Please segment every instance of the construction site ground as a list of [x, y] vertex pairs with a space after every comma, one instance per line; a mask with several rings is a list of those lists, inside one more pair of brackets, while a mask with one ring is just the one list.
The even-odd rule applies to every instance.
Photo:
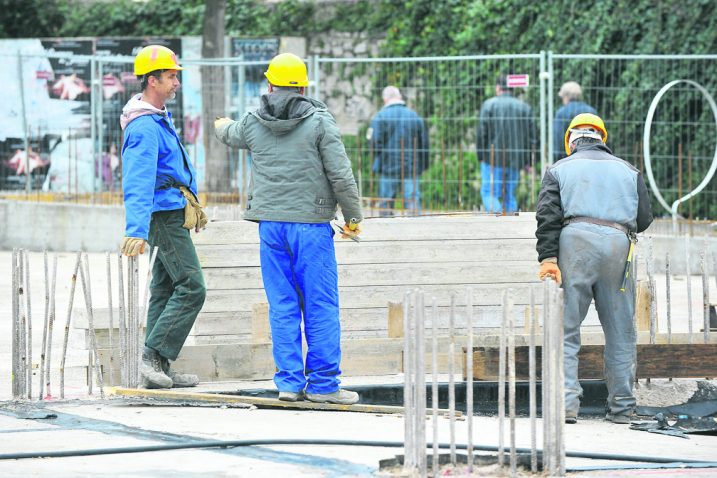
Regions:
[[[0, 335], [0, 396], [0, 453], [125, 447], [207, 440], [282, 439], [325, 439], [402, 441], [404, 431], [402, 415], [319, 411], [259, 409], [252, 407], [209, 405], [180, 406], [125, 398], [99, 399], [97, 386], [92, 397], [87, 395], [85, 368], [87, 357], [82, 331], [71, 329], [68, 357], [66, 400], [59, 400], [57, 364], [61, 356], [69, 281], [58, 276], [57, 299], [58, 306], [53, 339], [53, 398], [38, 404], [36, 398], [30, 404], [10, 401], [11, 307], [0, 307], [0, 329], [8, 332]], [[377, 476], [379, 461], [402, 453], [401, 448], [301, 445], [278, 445], [221, 449], [217, 448], [44, 459], [0, 460], [0, 477], [48, 476], [201, 476], [334, 477]], [[566, 427], [566, 449], [570, 451], [638, 455], [710, 461], [717, 461], [717, 436], [692, 435], [687, 439], [629, 430], [628, 426], [611, 424], [601, 417], [588, 417]], [[642, 404], [661, 405], [683, 403], [696, 389], [694, 379], [686, 381], [641, 383], [638, 392]], [[583, 471], [579, 476], [717, 476], [717, 469]], [[44, 312], [44, 297], [41, 254], [34, 253], [30, 255], [33, 274], [33, 319], [38, 331]], [[496, 417], [478, 415], [474, 423], [474, 444], [495, 447], [498, 442], [498, 421]], [[234, 391], [239, 389], [272, 388], [272, 381], [204, 383], [195, 391]], [[103, 302], [104, 254], [90, 254], [94, 293], [98, 304]], [[404, 377], [399, 375], [343, 378], [343, 386], [400, 383]], [[696, 341], [701, 338], [701, 277], [692, 278]], [[672, 287], [673, 310], [683, 310], [687, 297], [684, 278], [676, 277]], [[518, 447], [530, 447], [529, 419], [522, 417], [516, 421], [516, 443]], [[630, 464], [574, 458], [567, 458], [568, 468]], [[449, 419], [439, 418], [439, 442], [449, 442]], [[673, 332], [687, 332], [686, 319], [673, 311]], [[457, 420], [456, 442], [467, 443], [466, 420]], [[74, 254], [60, 254], [60, 270], [71, 270]], [[0, 268], [9, 272], [11, 252], [0, 252]], [[0, 290], [11, 291], [10, 274], [0, 275]], [[658, 280], [658, 312], [665, 294]], [[32, 342], [35, 350], [40, 350], [41, 338], [36, 333]], [[496, 468], [483, 471], [490, 477], [499, 473]], [[37, 396], [37, 376], [32, 387]], [[9, 301], [9, 294], [4, 292], [2, 297]], [[715, 298], [714, 279], [710, 280]], [[57, 418], [39, 418], [51, 414]], [[431, 432], [430, 418], [426, 429]], [[27, 410], [39, 412], [28, 415]]]

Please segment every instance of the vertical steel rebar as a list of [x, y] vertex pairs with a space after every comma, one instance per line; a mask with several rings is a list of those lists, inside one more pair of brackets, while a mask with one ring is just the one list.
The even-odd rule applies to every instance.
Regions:
[[125, 300], [123, 274], [123, 257], [120, 251], [117, 256], [118, 260], [118, 311], [119, 315], [118, 319], [119, 323], [119, 356], [120, 378], [120, 383], [122, 387], [128, 387], [128, 379], [126, 363], [127, 332], [125, 316]]
[[552, 329], [551, 326], [551, 280], [545, 279], [543, 282], [543, 333], [542, 356], [542, 408], [543, 430], [543, 472], [547, 472], [550, 468], [551, 464], [552, 450], [552, 432], [551, 428], [552, 422], [552, 397], [551, 382], [550, 353]]
[[651, 236], [648, 236], [647, 241], [648, 246], [646, 262], [646, 269], [648, 276], [648, 284], [650, 293], [649, 316], [649, 323], [650, 343], [655, 345], [656, 341], [656, 299], [657, 301], [654, 274], [653, 240]]
[[20, 398], [27, 398], [27, 377], [26, 373], [27, 361], [27, 339], [26, 316], [24, 297], [24, 258], [27, 252], [23, 249], [20, 249], [18, 265], [19, 288], [18, 289], [20, 312], [20, 365], [18, 370], [20, 386]]
[[51, 364], [52, 350], [53, 330], [56, 313], [56, 304], [55, 300], [56, 296], [57, 261], [57, 254], [53, 254], [53, 259], [52, 280], [50, 294], [50, 314], [48, 326], [47, 344], [46, 382], [46, 393], [48, 398], [52, 398], [51, 387]]
[[111, 265], [110, 252], [106, 252], [107, 278], [108, 303], [109, 325], [108, 331], [109, 335], [109, 364], [108, 385], [112, 386], [114, 382], [114, 358], [113, 335], [114, 330], [113, 309], [112, 294]]
[[25, 282], [26, 311], [27, 317], [27, 366], [27, 398], [32, 399], [32, 371], [33, 365], [32, 334], [32, 320], [31, 307], [30, 284], [31, 282], [29, 260], [27, 251], [24, 256]]
[[81, 262], [81, 252], [77, 252], [75, 265], [71, 279], [70, 293], [67, 312], [67, 316], [65, 325], [63, 345], [63, 349], [60, 368], [60, 394], [61, 398], [65, 398], [64, 390], [65, 380], [65, 368], [69, 335], [73, 304], [76, 286], [78, 270]]
[[438, 388], [438, 329], [437, 324], [438, 320], [437, 303], [436, 297], [432, 297], [432, 358], [432, 423], [433, 427], [432, 456], [432, 471], [434, 478], [439, 477], [439, 461], [438, 457], [439, 453], [438, 442], [438, 407], [439, 403]]
[[709, 343], [710, 335], [710, 313], [709, 290], [709, 284], [708, 279], [709, 275], [707, 261], [707, 244], [705, 239], [704, 248], [702, 252], [700, 261], [702, 278], [703, 298], [703, 339], [705, 344]]
[[688, 343], [691, 344], [693, 343], [693, 326], [692, 303], [691, 276], [690, 251], [690, 239], [688, 235], [684, 241], [685, 246], [686, 268], [687, 299], [688, 313]]
[[510, 472], [513, 477], [517, 475], [516, 433], [515, 425], [516, 415], [516, 384], [515, 361], [515, 344], [512, 289], [508, 289], [507, 309], [506, 313], [508, 320], [507, 325], [508, 333], [507, 337], [508, 361], [507, 359], [509, 393], [508, 402], [509, 406], [510, 434]]
[[49, 324], [49, 304], [50, 290], [49, 271], [47, 250], [43, 250], [44, 272], [45, 300], [42, 347], [41, 351], [40, 374], [40, 388], [39, 393], [41, 401], [44, 397], [45, 375], [45, 365], [47, 349], [47, 335]]
[[531, 284], [529, 291], [530, 310], [529, 317], [529, 376], [529, 408], [531, 443], [531, 473], [537, 473], [537, 440], [536, 411], [537, 407], [536, 384], [536, 345], [535, 336], [537, 328], [537, 319], [535, 311], [535, 290]]
[[559, 476], [564, 476], [566, 471], [565, 464], [565, 457], [566, 453], [565, 448], [564, 430], [565, 424], [565, 403], [564, 360], [564, 292], [563, 288], [557, 288], [556, 295], [556, 303], [555, 307], [556, 313], [556, 337], [555, 341], [556, 345], [556, 357], [557, 383], [556, 400], [557, 404], [556, 408], [558, 416], [556, 421], [556, 425], [558, 441], [557, 454], [558, 470]]
[[505, 379], [506, 341], [507, 313], [508, 305], [507, 291], [503, 291], [502, 298], [502, 317], [500, 330], [499, 349], [498, 407], [498, 424], [499, 428], [498, 435], [498, 466], [503, 467], [505, 463], [504, 449], [505, 441], [504, 432], [505, 410]]
[[473, 443], [473, 421], [474, 407], [473, 384], [473, 376], [474, 372], [473, 367], [473, 301], [472, 288], [468, 287], [466, 293], [466, 299], [467, 311], [466, 315], [467, 329], [466, 362], [466, 409], [467, 431], [467, 472], [472, 475], [474, 462]]
[[404, 386], [404, 470], [411, 470], [414, 464], [413, 457], [414, 448], [413, 445], [414, 441], [413, 418], [414, 407], [412, 402], [413, 397], [412, 376], [412, 355], [411, 318], [411, 292], [404, 293], [403, 314], [403, 325], [404, 339], [403, 362]]
[[672, 335], [671, 312], [671, 282], [670, 259], [670, 255], [667, 251], [665, 258], [665, 272], [666, 294], [666, 306], [667, 338], [668, 344], [672, 344]]
[[[96, 376], [100, 391], [101, 398], [105, 399], [104, 388], [104, 383], [102, 371], [100, 363], [96, 333], [94, 325], [93, 307], [91, 293], [91, 282], [88, 255], [84, 254], [84, 267], [80, 266], [80, 275], [85, 296], [86, 308], [88, 319], [88, 326], [90, 337], [92, 353], [94, 357], [94, 364]], [[89, 380], [92, 381], [91, 375]]]
[[427, 472], [426, 439], [426, 428], [425, 424], [426, 418], [425, 347], [425, 320], [424, 293], [418, 290], [416, 297], [415, 323], [416, 337], [416, 378], [415, 382], [416, 396], [416, 409], [415, 418], [417, 435], [416, 442], [417, 469], [419, 476], [425, 477]]
[[12, 364], [11, 373], [12, 395], [13, 399], [19, 398], [19, 317], [18, 274], [18, 269], [17, 265], [19, 253], [17, 249], [13, 249], [11, 266], [12, 268], [12, 356], [11, 360]]
[[455, 358], [455, 296], [452, 292], [450, 298], [449, 323], [449, 339], [448, 362], [449, 384], [448, 383], [449, 405], [449, 422], [450, 460], [451, 466], [455, 468], [457, 463], [456, 458], [456, 443], [455, 431], [456, 426], [455, 419], [456, 402], [455, 395], [454, 364]]

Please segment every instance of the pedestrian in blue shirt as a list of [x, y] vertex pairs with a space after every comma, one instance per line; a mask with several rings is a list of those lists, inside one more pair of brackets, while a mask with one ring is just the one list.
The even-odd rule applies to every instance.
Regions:
[[207, 223], [197, 199], [196, 173], [174, 127], [171, 114], [167, 111], [166, 102], [175, 97], [179, 85], [178, 72], [181, 68], [174, 52], [160, 45], [149, 45], [139, 52], [134, 63], [134, 72], [140, 81], [142, 92], [132, 97], [124, 108], [120, 121], [125, 136], [122, 149], [123, 167], [123, 188], [126, 217], [125, 237], [121, 249], [124, 255], [133, 256], [144, 253], [145, 241], [159, 250], [153, 267], [144, 348], [139, 370], [144, 388], [165, 388], [197, 386], [197, 375], [179, 373], [171, 369], [169, 362], [176, 359], [205, 300], [206, 288], [201, 268], [190, 234], [192, 228], [197, 232]]

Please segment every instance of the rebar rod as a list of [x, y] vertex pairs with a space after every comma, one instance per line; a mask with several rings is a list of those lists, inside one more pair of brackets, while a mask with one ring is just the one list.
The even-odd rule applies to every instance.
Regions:
[[565, 460], [566, 454], [564, 433], [565, 423], [565, 408], [564, 353], [564, 290], [561, 288], [557, 288], [556, 301], [556, 330], [557, 334], [556, 339], [557, 377], [557, 389], [556, 394], [557, 410], [559, 414], [556, 425], [558, 432], [557, 434], [559, 442], [557, 451], [558, 455], [558, 470], [560, 476], [564, 476], [566, 471]]
[[500, 330], [499, 349], [499, 368], [498, 391], [498, 424], [499, 428], [498, 435], [498, 466], [503, 467], [505, 463], [504, 449], [505, 441], [504, 432], [505, 410], [505, 384], [506, 336], [505, 338], [507, 323], [507, 291], [503, 291], [502, 298], [502, 317]]
[[25, 249], [20, 249], [18, 265], [19, 273], [18, 272], [19, 284], [18, 293], [19, 297], [20, 315], [20, 340], [19, 344], [20, 350], [20, 363], [18, 371], [20, 386], [20, 398], [27, 398], [27, 377], [26, 373], [27, 361], [27, 339], [26, 316], [24, 297], [24, 257], [26, 253]]
[[19, 316], [18, 273], [18, 269], [17, 265], [19, 253], [17, 249], [13, 249], [11, 266], [12, 268], [12, 360], [11, 358], [12, 366], [11, 380], [12, 388], [12, 395], [13, 399], [19, 398]]
[[65, 391], [65, 368], [71, 319], [72, 315], [72, 310], [76, 286], [78, 272], [81, 261], [81, 252], [77, 252], [75, 265], [71, 279], [71, 285], [64, 333], [63, 348], [60, 369], [60, 394], [61, 398], [65, 398], [64, 389]]
[[691, 344], [693, 343], [693, 326], [692, 303], [691, 276], [690, 251], [690, 240], [689, 236], [687, 236], [684, 243], [685, 245], [686, 267], [686, 274], [687, 296], [688, 318], [688, 343]]
[[114, 382], [114, 358], [113, 335], [114, 324], [113, 315], [112, 290], [111, 269], [111, 263], [110, 254], [108, 251], [106, 254], [107, 278], [108, 304], [109, 324], [108, 335], [109, 333], [109, 365], [108, 384], [111, 386]]
[[653, 240], [650, 235], [647, 239], [647, 249], [646, 268], [648, 276], [648, 283], [650, 295], [649, 312], [649, 323], [650, 343], [655, 345], [656, 341], [656, 299], [657, 301], [654, 274]]
[[40, 400], [44, 399], [45, 373], [45, 365], [47, 349], [47, 335], [49, 324], [49, 302], [50, 290], [49, 271], [47, 250], [43, 250], [44, 274], [45, 296], [44, 318], [43, 327], [43, 335], [40, 366], [40, 391], [39, 389]]
[[552, 452], [552, 412], [552, 400], [551, 381], [550, 353], [552, 329], [551, 324], [551, 305], [550, 301], [551, 293], [550, 287], [551, 283], [551, 279], [543, 279], [543, 335], [542, 358], [542, 407], [543, 429], [543, 468], [544, 472], [550, 469]]
[[472, 475], [474, 462], [473, 443], [473, 422], [474, 406], [473, 383], [473, 299], [471, 287], [467, 287], [466, 298], [467, 311], [466, 315], [467, 329], [466, 360], [466, 409], [467, 431], [467, 472]]
[[709, 285], [708, 278], [709, 276], [707, 260], [707, 243], [705, 242], [700, 261], [702, 278], [703, 298], [703, 339], [705, 344], [709, 343], [710, 335], [710, 313], [709, 290]]
[[57, 267], [57, 254], [53, 254], [53, 258], [52, 279], [50, 293], [50, 310], [48, 328], [46, 375], [46, 393], [48, 398], [52, 398], [51, 387], [51, 366], [52, 350], [53, 330], [56, 313], [56, 289]]
[[133, 361], [135, 360], [134, 349], [136, 342], [134, 331], [134, 323], [135, 319], [134, 314], [134, 300], [133, 261], [133, 257], [127, 257], [127, 264], [127, 342], [126, 346], [127, 354], [126, 358], [128, 378], [128, 386], [131, 388], [135, 387], [134, 382], [135, 382]]
[[672, 343], [671, 304], [671, 274], [670, 255], [667, 251], [665, 258], [665, 272], [666, 294], [666, 313], [667, 337], [668, 345]]
[[[101, 399], [105, 399], [104, 388], [104, 383], [99, 358], [97, 339], [94, 325], [94, 321], [90, 282], [91, 282], [88, 256], [85, 252], [83, 260], [85, 266], [80, 268], [80, 275], [85, 296], [85, 302], [88, 319], [88, 327], [90, 336], [91, 348], [94, 359], [94, 365], [97, 382], [99, 386]], [[92, 376], [90, 376], [90, 383], [92, 380]]]
[[455, 412], [456, 407], [455, 390], [454, 370], [455, 350], [455, 335], [454, 331], [455, 323], [455, 294], [452, 293], [450, 297], [449, 322], [449, 339], [448, 362], [449, 384], [448, 383], [449, 403], [449, 426], [450, 458], [450, 464], [455, 468], [457, 463], [456, 459]]
[[537, 473], [537, 428], [536, 417], [537, 413], [536, 378], [536, 343], [535, 336], [537, 328], [537, 318], [535, 312], [535, 290], [531, 284], [529, 291], [530, 311], [528, 321], [529, 319], [529, 411], [530, 423], [531, 445], [531, 472]]
[[125, 300], [123, 274], [123, 257], [120, 251], [117, 256], [118, 260], [118, 311], [119, 315], [118, 319], [119, 323], [119, 354], [120, 382], [122, 387], [129, 387], [126, 362], [127, 332], [125, 316]]
[[515, 427], [516, 413], [516, 384], [515, 361], [515, 344], [512, 289], [508, 289], [508, 295], [506, 316], [507, 316], [507, 333], [508, 358], [507, 362], [509, 395], [508, 399], [510, 427], [510, 472], [513, 477], [517, 475], [516, 433]]
[[31, 307], [30, 284], [31, 282], [29, 260], [27, 252], [24, 255], [25, 283], [25, 288], [27, 323], [27, 368], [26, 372], [27, 376], [27, 398], [32, 399], [32, 368], [33, 364], [32, 333], [32, 320]]
[[432, 388], [432, 423], [433, 427], [432, 458], [432, 470], [434, 478], [439, 478], [438, 439], [438, 407], [439, 403], [438, 388], [438, 329], [437, 324], [438, 320], [437, 303], [436, 297], [432, 297]]
[[414, 450], [413, 445], [414, 432], [413, 431], [413, 389], [411, 384], [412, 380], [412, 363], [411, 346], [412, 340], [411, 336], [410, 317], [411, 308], [410, 304], [411, 298], [411, 293], [407, 291], [404, 295], [403, 312], [403, 329], [404, 337], [403, 360], [404, 388], [403, 396], [404, 404], [404, 470], [411, 470], [414, 464], [413, 455]]
[[416, 444], [417, 467], [419, 476], [425, 477], [427, 472], [426, 441], [426, 425], [425, 427], [426, 413], [425, 352], [425, 320], [424, 293], [419, 290], [416, 297], [415, 323], [416, 335], [416, 371], [417, 371], [415, 384], [416, 394], [416, 407], [415, 418], [417, 435]]

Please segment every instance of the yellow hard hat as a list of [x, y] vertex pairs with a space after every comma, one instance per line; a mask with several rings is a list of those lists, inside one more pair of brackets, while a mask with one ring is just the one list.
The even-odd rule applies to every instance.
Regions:
[[179, 64], [176, 54], [168, 48], [160, 45], [149, 45], [145, 47], [136, 55], [134, 63], [134, 75], [139, 76], [144, 75], [152, 71], [159, 70], [184, 70]]
[[297, 56], [290, 53], [284, 53], [276, 56], [271, 60], [267, 70], [264, 74], [270, 83], [275, 86], [300, 87], [304, 87], [308, 86], [308, 78], [306, 64]]
[[593, 127], [601, 132], [602, 139], [603, 143], [606, 143], [608, 134], [603, 121], [599, 116], [589, 113], [581, 113], [573, 118], [565, 133], [564, 140], [564, 145], [567, 156], [571, 154], [568, 141], [570, 135], [570, 131], [577, 128], [587, 126]]

